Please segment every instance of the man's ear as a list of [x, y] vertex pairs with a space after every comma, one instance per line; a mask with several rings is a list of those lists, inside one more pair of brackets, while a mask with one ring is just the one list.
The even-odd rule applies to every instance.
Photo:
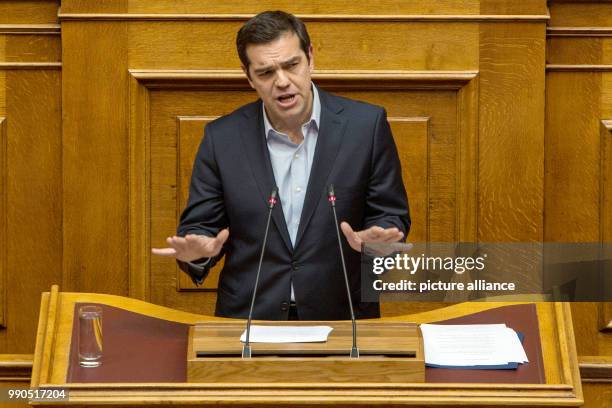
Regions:
[[248, 68], [243, 65], [241, 65], [241, 68], [243, 72], [244, 72], [246, 76], [250, 86], [251, 86], [251, 88], [255, 89], [255, 88], [251, 80], [250, 75], [248, 71]]

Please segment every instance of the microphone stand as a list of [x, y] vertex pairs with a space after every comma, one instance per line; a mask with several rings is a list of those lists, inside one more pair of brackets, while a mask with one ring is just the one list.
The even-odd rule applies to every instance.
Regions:
[[277, 195], [278, 191], [277, 187], [274, 187], [268, 200], [268, 214], [264, 238], [261, 251], [252, 298], [246, 327], [246, 337], [242, 352], [242, 359], [251, 358], [250, 333], [252, 319], [252, 315], [254, 307], [259, 279], [268, 235], [272, 211], [277, 201]]
[[352, 298], [350, 290], [348, 277], [345, 262], [343, 251], [342, 243], [339, 230], [338, 222], [335, 205], [336, 198], [333, 184], [328, 185], [328, 201], [330, 202], [333, 213], [339, 248], [342, 265], [346, 287], [352, 323], [352, 348], [350, 354], [350, 358], [359, 358], [359, 350], [357, 346], [357, 334], [356, 321], [353, 308]]

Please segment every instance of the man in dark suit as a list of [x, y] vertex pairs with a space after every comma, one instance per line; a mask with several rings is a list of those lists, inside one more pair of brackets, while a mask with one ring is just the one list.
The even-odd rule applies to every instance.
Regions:
[[280, 201], [274, 209], [253, 315], [255, 319], [286, 320], [338, 320], [350, 318], [349, 309], [332, 212], [327, 197], [327, 185], [335, 185], [337, 210], [345, 240], [343, 244], [355, 311], [358, 317], [379, 317], [378, 303], [361, 303], [360, 253], [363, 242], [395, 242], [404, 239], [410, 227], [409, 211], [397, 152], [383, 108], [328, 94], [311, 83], [311, 74], [314, 68], [313, 50], [304, 24], [294, 16], [279, 11], [261, 13], [247, 22], [237, 34], [237, 47], [244, 72], [261, 99], [208, 124], [194, 164], [188, 204], [182, 215], [177, 235], [167, 239], [168, 248], [152, 250], [155, 254], [173, 256], [196, 283], [201, 283], [210, 268], [225, 254], [225, 263], [219, 282], [216, 315], [245, 318], [248, 314], [267, 216], [267, 200], [273, 188], [278, 185]]

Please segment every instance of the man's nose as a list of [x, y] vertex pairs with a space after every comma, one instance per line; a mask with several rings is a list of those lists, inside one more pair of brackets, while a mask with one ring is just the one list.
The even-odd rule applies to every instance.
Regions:
[[290, 82], [287, 76], [283, 71], [283, 70], [277, 70], [276, 86], [280, 88], [284, 88], [288, 86]]

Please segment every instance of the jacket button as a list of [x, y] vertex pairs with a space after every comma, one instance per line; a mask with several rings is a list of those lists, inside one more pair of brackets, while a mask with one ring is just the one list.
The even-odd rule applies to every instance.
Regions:
[[289, 310], [289, 302], [285, 301], [282, 301], [280, 304], [280, 310], [284, 312]]
[[299, 265], [298, 262], [294, 261], [292, 261], [291, 264], [291, 266], [293, 270], [297, 270], [299, 269]]

